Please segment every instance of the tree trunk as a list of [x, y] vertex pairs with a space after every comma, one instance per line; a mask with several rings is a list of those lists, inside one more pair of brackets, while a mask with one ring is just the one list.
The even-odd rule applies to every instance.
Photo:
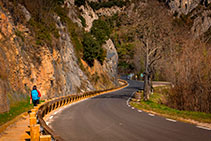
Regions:
[[144, 101], [150, 100], [149, 99], [149, 92], [150, 90], [149, 85], [148, 74], [145, 74], [144, 81]]
[[149, 65], [148, 60], [149, 60], [148, 51], [148, 43], [147, 41], [146, 46], [147, 48], [145, 58], [145, 68], [144, 83], [144, 101], [150, 100], [149, 99], [149, 95], [150, 91], [149, 84], [149, 67], [148, 69]]
[[149, 79], [149, 87], [150, 91], [149, 95], [153, 94], [153, 90], [152, 81], [153, 77], [152, 79], [152, 74], [150, 72]]

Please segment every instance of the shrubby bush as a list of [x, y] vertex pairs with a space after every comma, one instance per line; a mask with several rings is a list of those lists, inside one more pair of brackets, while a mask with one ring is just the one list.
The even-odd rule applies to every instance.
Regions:
[[91, 29], [91, 33], [96, 39], [100, 44], [101, 45], [110, 37], [111, 31], [109, 24], [103, 20], [99, 19], [101, 20], [95, 20], [93, 23], [93, 25]]
[[[134, 47], [136, 47], [132, 44], [134, 43], [128, 43], [129, 41], [128, 36], [127, 34], [123, 35], [115, 34], [114, 36], [113, 34], [112, 40], [114, 43], [118, 53], [119, 58], [118, 69], [120, 73], [130, 73], [128, 72], [134, 71], [135, 67], [135, 66], [132, 60], [133, 60], [134, 56]], [[125, 40], [126, 39], [128, 40]]]
[[211, 113], [211, 102], [210, 104], [211, 96], [211, 64], [211, 54], [210, 49], [209, 49], [203, 44], [199, 42], [197, 43], [193, 43], [191, 41], [187, 42], [185, 46], [183, 46], [180, 56], [176, 59], [172, 57], [172, 59], [171, 63], [167, 65], [168, 69], [164, 70], [164, 73], [168, 76], [166, 76], [174, 85], [174, 86], [169, 94], [167, 98], [167, 105], [173, 108], [179, 109], [180, 110], [197, 111]]
[[127, 4], [127, 1], [119, 0], [110, 0], [106, 2], [98, 2], [100, 3], [96, 2], [90, 2], [89, 5], [93, 8], [91, 9], [97, 10], [101, 8], [111, 8], [113, 6], [123, 7], [124, 6]]
[[85, 0], [75, 0], [74, 4], [75, 2], [75, 6], [76, 4], [79, 8], [81, 5], [85, 5]]
[[99, 42], [95, 39], [93, 37], [90, 33], [85, 33], [87, 34], [84, 34], [83, 40], [82, 42], [84, 50], [83, 53], [83, 59], [91, 66], [93, 66], [94, 60], [95, 59], [96, 59], [102, 64], [105, 58], [105, 52], [101, 46], [100, 46]]
[[118, 68], [120, 72], [123, 72], [128, 73], [134, 70], [135, 68], [134, 64], [133, 63], [129, 63], [125, 61], [120, 61], [118, 64]]

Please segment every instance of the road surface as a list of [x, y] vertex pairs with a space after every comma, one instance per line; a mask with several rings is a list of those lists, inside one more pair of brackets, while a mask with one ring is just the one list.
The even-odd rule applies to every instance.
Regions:
[[144, 140], [153, 141], [211, 141], [211, 131], [209, 130], [199, 128], [194, 125], [172, 120], [168, 119], [144, 112], [132, 108], [127, 105], [127, 100], [131, 97], [132, 93], [136, 91], [141, 87], [143, 87], [143, 83], [135, 81], [129, 80], [129, 86], [121, 90], [114, 92], [95, 97], [79, 103], [68, 107], [63, 110], [55, 115], [51, 116], [51, 120], [52, 120], [49, 124], [52, 129], [56, 131], [57, 134], [67, 141], [71, 140], [76, 141], [121, 141], [140, 141]]

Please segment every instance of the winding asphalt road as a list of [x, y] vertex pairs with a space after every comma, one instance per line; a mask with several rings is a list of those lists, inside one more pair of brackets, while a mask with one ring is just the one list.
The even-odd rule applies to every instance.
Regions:
[[138, 109], [133, 109], [127, 105], [127, 100], [131, 97], [132, 93], [141, 87], [143, 87], [143, 83], [135, 81], [128, 81], [130, 85], [124, 89], [114, 92], [91, 98], [82, 102], [68, 107], [51, 117], [53, 120], [49, 124], [52, 129], [56, 131], [57, 134], [67, 141], [71, 140], [76, 141], [120, 141], [140, 141], [145, 140], [154, 141], [211, 141], [211, 131], [209, 130], [199, 128], [195, 125], [180, 122], [168, 119], [137, 110]]

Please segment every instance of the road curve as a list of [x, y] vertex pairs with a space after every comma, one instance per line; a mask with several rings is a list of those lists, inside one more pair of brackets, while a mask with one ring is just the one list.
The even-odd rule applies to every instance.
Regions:
[[177, 121], [166, 120], [166, 118], [148, 114], [148, 113], [139, 111], [127, 106], [126, 101], [130, 98], [131, 94], [141, 87], [143, 87], [143, 83], [135, 81], [128, 81], [130, 85], [124, 89], [114, 92], [91, 98], [85, 101], [68, 107], [51, 117], [53, 119], [48, 125], [60, 136], [67, 141], [71, 140], [76, 141], [108, 141], [106, 140], [115, 141], [139, 141], [146, 140], [153, 141], [151, 140], [162, 141], [211, 141], [211, 131], [209, 130], [198, 128], [195, 125], [184, 123]]

